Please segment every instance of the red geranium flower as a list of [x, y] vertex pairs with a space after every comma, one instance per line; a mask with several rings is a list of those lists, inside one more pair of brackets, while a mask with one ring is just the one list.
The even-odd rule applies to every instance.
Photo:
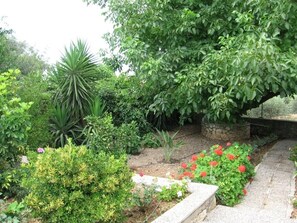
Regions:
[[217, 149], [213, 151], [219, 156], [221, 156], [223, 153], [222, 149]]
[[236, 157], [232, 154], [227, 154], [227, 158], [230, 160], [234, 160], [235, 158]]
[[189, 177], [190, 178], [194, 178], [194, 176], [192, 172], [184, 172], [184, 174], [182, 175]]
[[206, 171], [202, 171], [200, 174], [201, 177], [206, 177], [207, 176], [207, 172]]
[[197, 168], [197, 164], [192, 164], [191, 169], [191, 170], [195, 170]]
[[238, 168], [239, 171], [243, 173], [244, 172], [246, 171], [246, 167], [244, 165], [240, 165]]
[[251, 158], [250, 155], [249, 157], [248, 155], [247, 158], [250, 162]]
[[197, 155], [193, 155], [191, 160], [194, 161], [195, 161], [199, 158], [198, 157]]
[[182, 163], [181, 166], [184, 170], [185, 169], [187, 168], [187, 164], [186, 163]]
[[243, 194], [246, 195], [247, 195], [247, 190], [245, 189], [243, 189]]
[[220, 144], [217, 149], [222, 150], [222, 148], [223, 148]]
[[204, 153], [200, 153], [200, 157], [203, 158], [205, 157], [205, 154]]
[[218, 165], [218, 162], [216, 161], [211, 161], [209, 162], [210, 166], [214, 167]]
[[144, 174], [141, 170], [139, 173], [140, 177], [143, 177], [144, 175]]
[[232, 145], [231, 142], [227, 142], [226, 145], [227, 147], [228, 145], [228, 147]]

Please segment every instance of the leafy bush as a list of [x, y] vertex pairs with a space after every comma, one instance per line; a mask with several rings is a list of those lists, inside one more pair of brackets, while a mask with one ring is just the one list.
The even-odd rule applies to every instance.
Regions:
[[136, 187], [132, 193], [131, 205], [133, 206], [137, 206], [140, 210], [144, 212], [146, 208], [150, 206], [156, 197], [156, 190], [155, 192], [156, 186], [152, 185], [147, 185], [143, 184], [141, 185]]
[[183, 176], [193, 178], [193, 181], [198, 182], [217, 185], [219, 188], [216, 195], [217, 199], [224, 205], [232, 206], [238, 203], [242, 196], [247, 192], [244, 188], [246, 184], [254, 174], [254, 166], [250, 163], [250, 159], [249, 155], [253, 149], [250, 145], [234, 143], [225, 149], [218, 145], [212, 146], [208, 154], [204, 151], [199, 156], [193, 155], [190, 164], [182, 163]]
[[96, 86], [97, 90], [97, 94], [106, 105], [107, 111], [112, 114], [113, 118], [113, 122], [117, 127], [124, 123], [130, 123], [133, 121], [135, 121], [139, 130], [141, 135], [146, 133], [151, 130], [151, 125], [147, 122], [146, 114], [148, 110], [148, 106], [144, 105], [142, 100], [139, 95], [139, 88], [140, 86], [139, 81], [135, 78], [124, 75], [116, 76], [114, 76], [103, 79], [98, 82]]
[[49, 85], [48, 82], [43, 75], [38, 73], [35, 73], [24, 76], [24, 74], [18, 82], [18, 92], [23, 102], [33, 102], [33, 103], [29, 110], [31, 126], [31, 128], [28, 133], [28, 147], [32, 149], [39, 148], [37, 147], [51, 145], [52, 139], [51, 134], [49, 130], [49, 122], [50, 118], [53, 114], [53, 106], [51, 102], [51, 94], [48, 90]]
[[[13, 175], [10, 171], [15, 167], [18, 161], [18, 156], [25, 153], [28, 134], [28, 131], [30, 128], [29, 116], [28, 111], [32, 103], [27, 103], [21, 102], [20, 98], [17, 98], [14, 86], [16, 77], [16, 75], [20, 72], [11, 70], [7, 72], [0, 75], [0, 143], [0, 188], [2, 192], [9, 191], [9, 188], [14, 181], [11, 179]], [[6, 174], [5, 171], [9, 171]]]
[[157, 148], [161, 146], [161, 144], [159, 140], [158, 139], [158, 138], [154, 133], [150, 132], [148, 133], [143, 136], [142, 137], [142, 142], [141, 140], [142, 147], [151, 148]]
[[114, 126], [112, 116], [110, 115], [106, 115], [102, 118], [91, 116], [86, 117], [87, 124], [82, 133], [85, 135], [85, 142], [88, 147], [93, 149], [97, 151], [103, 151], [114, 154], [120, 154], [124, 152], [132, 154], [138, 153], [140, 145], [140, 139], [138, 129], [135, 122], [132, 122], [128, 124], [123, 124], [119, 127]]
[[182, 199], [184, 198], [188, 190], [187, 189], [187, 185], [185, 181], [181, 182], [183, 183], [174, 183], [167, 186], [164, 186], [160, 188], [160, 191], [157, 196], [159, 200], [166, 201], [171, 201], [177, 199], [181, 200]]
[[132, 175], [126, 163], [127, 161], [126, 156], [122, 155], [117, 160], [113, 155], [108, 155], [102, 152], [98, 153], [94, 153], [94, 151], [83, 146], [77, 147], [70, 143], [63, 148], [55, 149], [47, 148], [44, 152], [37, 155], [32, 153], [29, 156], [29, 163], [24, 165], [23, 167], [27, 174], [22, 182], [23, 186], [30, 191], [29, 195], [25, 198], [25, 202], [32, 210], [32, 214], [36, 217], [41, 217], [45, 222], [74, 223], [105, 222], [119, 222], [122, 217], [122, 212], [126, 205], [126, 201], [130, 199], [133, 184], [131, 179]]
[[135, 154], [139, 153], [140, 144], [141, 142], [139, 134], [139, 131], [136, 122], [132, 121], [132, 122], [128, 124], [124, 123], [119, 127], [117, 127], [116, 132], [116, 147], [120, 149], [121, 147], [126, 153], [131, 154]]
[[11, 203], [5, 208], [5, 210], [1, 213], [0, 214], [0, 221], [3, 223], [19, 223], [20, 221], [20, 216], [22, 212], [26, 208], [24, 204], [24, 202], [19, 202], [15, 201]]

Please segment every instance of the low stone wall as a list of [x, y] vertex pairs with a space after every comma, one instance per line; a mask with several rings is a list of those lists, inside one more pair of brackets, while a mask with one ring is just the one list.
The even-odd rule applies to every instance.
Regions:
[[[202, 222], [209, 212], [216, 207], [216, 201], [215, 194], [219, 187], [213, 185], [209, 185], [200, 183], [188, 182], [188, 192], [191, 194], [185, 198], [180, 202], [160, 216], [151, 223], [197, 223]], [[167, 186], [181, 181], [163, 178], [159, 178], [151, 176], [141, 176], [137, 174], [132, 178], [135, 183], [140, 184], [150, 185]]]
[[272, 133], [276, 134], [277, 135], [281, 138], [297, 138], [297, 121], [279, 120], [273, 119], [253, 118], [244, 118], [245, 120], [251, 124], [251, 134], [253, 135], [266, 136]]
[[212, 139], [228, 141], [234, 141], [238, 140], [249, 139], [250, 137], [250, 125], [249, 123], [239, 124], [219, 124], [209, 123], [205, 121], [202, 121], [201, 126], [201, 134], [206, 137]]

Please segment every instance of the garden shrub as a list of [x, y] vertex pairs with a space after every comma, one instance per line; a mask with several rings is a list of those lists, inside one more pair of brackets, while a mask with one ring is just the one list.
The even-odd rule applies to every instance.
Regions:
[[148, 110], [148, 106], [144, 105], [143, 100], [139, 94], [139, 82], [136, 78], [123, 75], [118, 76], [114, 76], [103, 79], [97, 82], [96, 89], [97, 87], [97, 95], [106, 105], [107, 112], [111, 113], [113, 117], [113, 122], [117, 127], [124, 123], [128, 124], [135, 121], [141, 135], [145, 134], [151, 130], [151, 126], [147, 120], [146, 115]]
[[89, 116], [86, 118], [87, 124], [82, 133], [85, 135], [85, 142], [88, 147], [93, 149], [97, 151], [103, 151], [114, 154], [120, 154], [124, 152], [131, 154], [135, 154], [139, 152], [140, 144], [140, 140], [138, 128], [135, 122], [132, 122], [128, 124], [123, 124], [118, 127], [114, 126], [112, 117], [110, 114], [103, 117], [99, 117]]
[[183, 176], [189, 177], [193, 179], [193, 181], [203, 183], [216, 185], [219, 187], [216, 196], [220, 203], [228, 206], [232, 206], [238, 203], [243, 195], [247, 192], [244, 188], [247, 183], [254, 175], [254, 166], [250, 162], [250, 158], [249, 154], [253, 151], [250, 145], [234, 143], [224, 148], [218, 145], [211, 146], [209, 153], [203, 152], [198, 155], [193, 155], [191, 161], [188, 163], [182, 163]]
[[142, 147], [149, 148], [156, 148], [161, 147], [160, 139], [159, 141], [158, 138], [154, 133], [150, 132], [142, 136], [142, 142], [141, 140]]
[[22, 185], [30, 191], [28, 195], [24, 200], [28, 207], [32, 209], [33, 216], [42, 218], [44, 222], [73, 223], [106, 222], [120, 222], [122, 218], [122, 212], [131, 196], [131, 189], [133, 188], [132, 175], [126, 163], [127, 159], [124, 154], [118, 158], [103, 152], [97, 153], [90, 149], [84, 146], [75, 146], [70, 143], [63, 148], [55, 149], [47, 148], [44, 150], [39, 150], [40, 154], [35, 154], [31, 153], [29, 156], [29, 163], [23, 165], [24, 171], [28, 174], [23, 178]]
[[18, 182], [14, 178], [15, 173], [13, 169], [17, 166], [18, 160], [18, 156], [24, 154], [26, 150], [26, 146], [28, 134], [28, 130], [30, 129], [30, 124], [28, 110], [32, 104], [23, 102], [22, 102], [20, 98], [16, 97], [15, 87], [14, 87], [16, 76], [20, 71], [10, 70], [9, 71], [1, 74], [0, 77], [0, 146], [0, 189], [4, 194], [9, 196], [11, 195], [10, 188]]
[[141, 142], [141, 137], [139, 136], [139, 132], [138, 127], [135, 121], [132, 121], [132, 122], [128, 124], [124, 123], [119, 127], [116, 130], [116, 148], [122, 148], [126, 153], [131, 154], [135, 154], [139, 153], [139, 150]]
[[33, 103], [29, 110], [31, 126], [31, 128], [28, 133], [28, 145], [29, 149], [33, 149], [37, 148], [41, 146], [46, 146], [51, 145], [52, 141], [51, 134], [49, 130], [49, 122], [50, 118], [53, 114], [53, 106], [51, 102], [51, 94], [48, 90], [49, 86], [48, 82], [43, 75], [38, 73], [33, 73], [22, 77], [18, 82], [18, 92], [23, 102], [33, 102]]

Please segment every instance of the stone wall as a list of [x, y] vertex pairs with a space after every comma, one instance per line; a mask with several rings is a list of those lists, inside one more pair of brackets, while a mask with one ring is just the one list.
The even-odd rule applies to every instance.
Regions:
[[272, 133], [276, 134], [277, 135], [281, 138], [297, 138], [297, 121], [278, 120], [274, 119], [251, 118], [250, 118], [245, 118], [245, 120], [251, 124], [251, 134], [253, 135], [266, 136]]
[[201, 134], [208, 138], [212, 139], [228, 141], [234, 141], [238, 140], [249, 139], [250, 137], [250, 125], [249, 123], [241, 124], [219, 124], [209, 123], [205, 121], [202, 121], [201, 126]]

